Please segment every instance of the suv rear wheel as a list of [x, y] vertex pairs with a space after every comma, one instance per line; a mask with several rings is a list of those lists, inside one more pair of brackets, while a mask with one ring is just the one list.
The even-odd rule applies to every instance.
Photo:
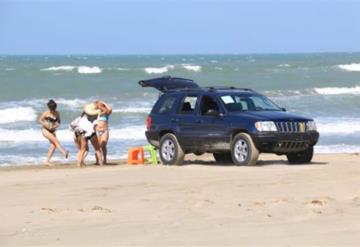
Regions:
[[160, 150], [159, 150], [161, 162], [166, 165], [181, 165], [184, 159], [184, 152], [179, 143], [175, 135], [173, 134], [169, 133], [160, 138], [160, 144]]
[[214, 159], [217, 161], [215, 162], [222, 163], [232, 163], [232, 159], [231, 152], [225, 152], [223, 153], [213, 153]]
[[259, 155], [259, 152], [254, 144], [253, 140], [252, 140], [251, 136], [245, 133], [238, 133], [234, 138], [231, 147], [231, 153], [233, 162], [237, 165], [256, 165], [257, 160]]
[[291, 153], [287, 154], [287, 158], [289, 163], [292, 164], [303, 164], [310, 163], [312, 159], [313, 155], [313, 146], [312, 146], [307, 149], [301, 152]]

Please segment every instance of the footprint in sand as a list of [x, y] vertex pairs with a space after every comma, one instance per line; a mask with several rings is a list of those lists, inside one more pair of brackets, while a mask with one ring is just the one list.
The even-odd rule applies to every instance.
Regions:
[[254, 206], [261, 207], [265, 207], [266, 206], [266, 202], [259, 202], [257, 201], [253, 203]]
[[95, 212], [93, 211], [108, 213], [112, 213], [112, 210], [110, 209], [95, 205], [94, 207], [93, 205], [93, 207], [89, 209], [81, 208], [77, 211], [79, 211], [83, 213], [88, 212]]
[[41, 208], [41, 212], [42, 211], [49, 213], [53, 213], [57, 212], [57, 209], [53, 208], [55, 209], [51, 208]]
[[360, 206], [360, 198], [356, 196], [356, 197], [353, 198], [352, 201], [356, 206]]

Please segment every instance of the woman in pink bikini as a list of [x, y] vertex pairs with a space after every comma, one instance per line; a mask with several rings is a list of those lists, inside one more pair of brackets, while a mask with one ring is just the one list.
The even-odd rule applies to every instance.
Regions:
[[103, 158], [103, 163], [106, 164], [107, 162], [107, 145], [109, 138], [109, 118], [112, 112], [112, 108], [108, 104], [103, 101], [98, 100], [93, 103], [97, 106], [95, 107], [101, 111], [97, 120], [98, 122], [96, 126], [96, 133], [98, 140], [99, 143], [102, 150]]

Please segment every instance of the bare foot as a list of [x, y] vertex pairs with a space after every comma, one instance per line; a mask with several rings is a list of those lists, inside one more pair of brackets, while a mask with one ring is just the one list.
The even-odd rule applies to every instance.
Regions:
[[51, 167], [56, 166], [54, 164], [49, 161], [44, 161], [44, 165]]

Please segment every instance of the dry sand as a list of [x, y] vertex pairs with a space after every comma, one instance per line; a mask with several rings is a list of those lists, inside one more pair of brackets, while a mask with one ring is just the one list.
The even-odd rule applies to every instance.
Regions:
[[0, 246], [17, 245], [96, 245], [100, 246], [115, 245], [150, 245], [154, 246], [195, 245], [219, 246], [230, 245], [261, 245], [290, 246], [315, 245], [360, 246], [360, 155], [316, 155], [312, 165], [287, 165], [283, 156], [262, 155], [258, 167], [242, 167], [218, 165], [207, 156], [207, 161], [200, 161], [197, 157], [182, 167], [160, 166], [135, 166], [125, 165], [102, 167], [90, 167], [79, 169], [69, 167], [51, 168], [0, 169]]

